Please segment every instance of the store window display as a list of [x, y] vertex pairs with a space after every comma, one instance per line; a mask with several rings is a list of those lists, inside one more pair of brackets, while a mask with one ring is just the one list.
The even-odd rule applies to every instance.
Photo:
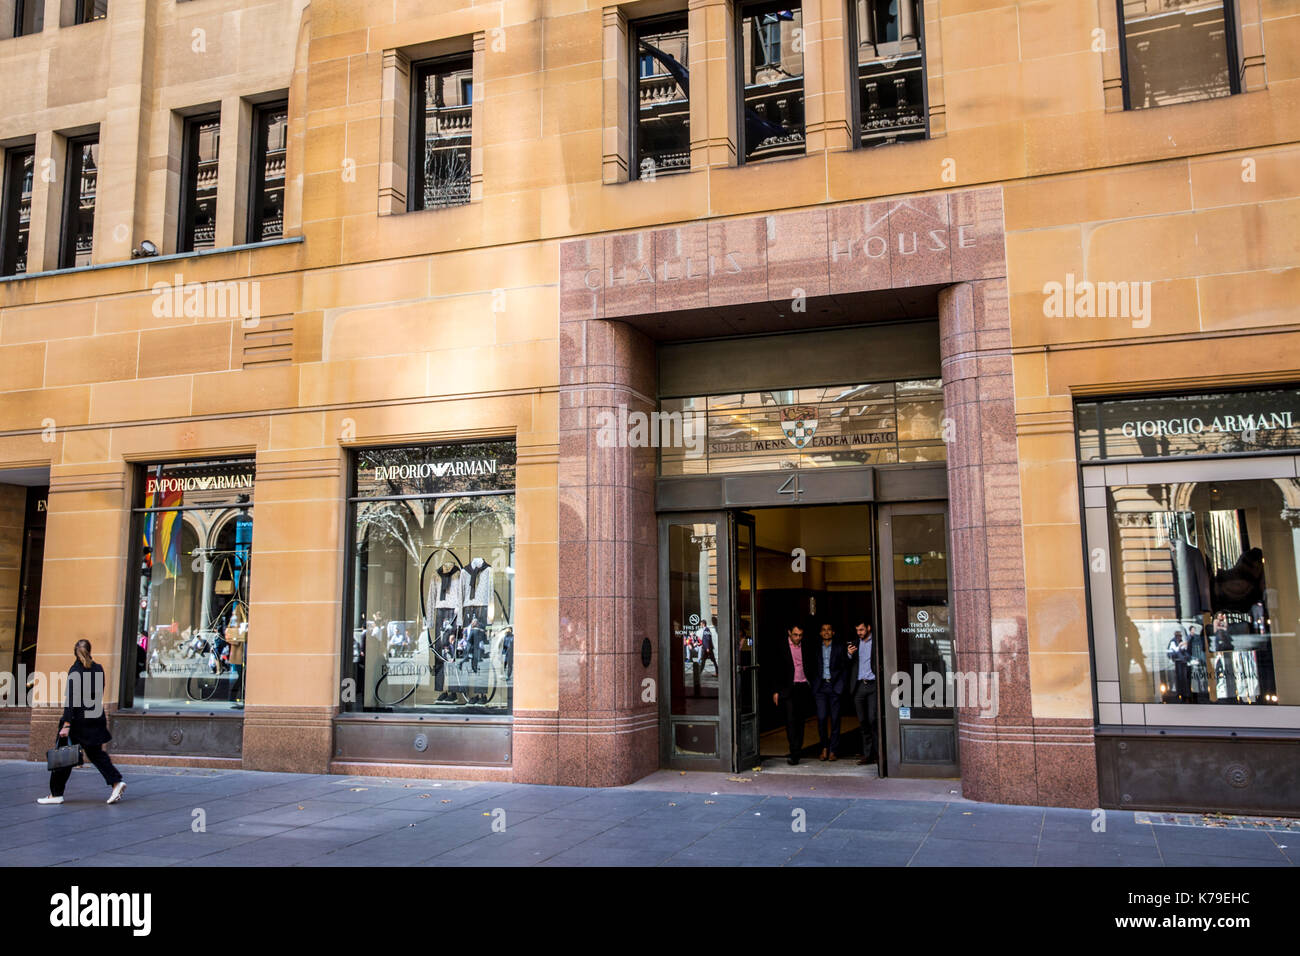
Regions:
[[349, 570], [350, 635], [347, 644], [354, 700], [344, 699], [345, 709], [384, 712], [418, 711], [510, 715], [513, 703], [513, 600], [515, 443], [497, 441], [368, 449], [356, 452], [350, 508], [353, 532]]
[[1300, 603], [1300, 479], [1219, 480], [1113, 486], [1106, 489], [1112, 555], [1117, 563], [1113, 577], [1122, 700], [1126, 703], [1265, 705], [1300, 703], [1300, 656], [1295, 645]]
[[134, 680], [124, 689], [124, 706], [143, 710], [242, 709], [246, 679], [246, 653], [250, 637], [249, 592], [251, 583], [254, 465], [251, 459], [149, 465], [141, 470], [132, 536], [136, 549], [131, 590], [137, 601], [126, 660], [135, 659]]

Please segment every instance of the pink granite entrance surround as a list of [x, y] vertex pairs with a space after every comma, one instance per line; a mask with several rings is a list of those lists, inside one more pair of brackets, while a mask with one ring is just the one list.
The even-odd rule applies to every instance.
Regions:
[[958, 709], [958, 732], [963, 795], [971, 799], [1004, 803], [1088, 807], [1097, 806], [1096, 760], [1091, 721], [1034, 718], [1031, 698], [1024, 557], [1007, 284], [1005, 277], [952, 284], [939, 293], [940, 342], [946, 418], [950, 419], [953, 438], [948, 444], [949, 503], [956, 666], [959, 671], [997, 673], [999, 690], [997, 716], [981, 714], [977, 706]]
[[[593, 786], [631, 782], [658, 767], [658, 707], [641, 701], [642, 681], [658, 674], [657, 561], [653, 449], [601, 448], [596, 438], [600, 412], [654, 410], [655, 343], [620, 319], [815, 296], [923, 286], [937, 287], [946, 411], [957, 427], [948, 460], [953, 567], [953, 600], [958, 668], [999, 674], [1000, 713], [993, 719], [963, 708], [957, 717], [963, 792], [969, 798], [1000, 802], [1096, 806], [1095, 761], [1091, 721], [1034, 720], [1030, 694], [1023, 553], [1001, 188], [995, 187], [708, 222], [564, 242], [560, 254], [560, 624], [558, 713], [521, 714], [515, 737], [515, 778]], [[649, 637], [656, 659], [643, 667], [639, 647]]]
[[1006, 270], [1001, 188], [990, 188], [831, 207], [821, 207], [763, 216], [711, 221], [562, 243], [561, 250], [561, 323], [590, 319], [610, 319], [789, 299], [797, 295], [812, 296], [943, 284], [1004, 276]]
[[[643, 699], [643, 681], [657, 679], [657, 657], [643, 665], [640, 651], [645, 640], [656, 643], [657, 537], [654, 503], [655, 449], [609, 446], [601, 440], [602, 415], [655, 411], [655, 355], [652, 341], [629, 325], [597, 317], [647, 309], [656, 301], [653, 283], [637, 282], [607, 291], [562, 282], [560, 343], [559, 476], [559, 594], [558, 709], [555, 714], [529, 713], [517, 716], [514, 743], [516, 778], [585, 786], [610, 786], [637, 780], [658, 768], [658, 698]], [[650, 261], [660, 238], [647, 231], [636, 238], [594, 239], [565, 243], [561, 255], [561, 275], [572, 277], [603, 270], [605, 262]], [[687, 235], [672, 253], [694, 260], [704, 251], [703, 236]], [[634, 266], [629, 281], [642, 274], [642, 266]], [[677, 288], [689, 298], [689, 283]]]

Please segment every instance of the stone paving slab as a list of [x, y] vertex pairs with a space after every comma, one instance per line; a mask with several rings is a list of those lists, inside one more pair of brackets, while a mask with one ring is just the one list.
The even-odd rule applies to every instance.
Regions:
[[125, 766], [126, 797], [114, 807], [103, 804], [108, 791], [92, 767], [75, 770], [62, 806], [39, 806], [34, 801], [47, 790], [47, 773], [39, 763], [0, 760], [0, 866], [160, 867], [227, 866], [1031, 866], [1053, 867], [1292, 866], [1300, 861], [1300, 833], [1274, 817], [1267, 826], [1220, 815], [1176, 815], [1108, 810], [1101, 831], [1090, 810], [976, 804], [952, 793], [951, 782], [870, 782], [871, 796], [854, 795], [842, 773], [833, 781], [789, 774], [734, 780], [725, 775], [660, 772], [631, 787], [606, 789]]

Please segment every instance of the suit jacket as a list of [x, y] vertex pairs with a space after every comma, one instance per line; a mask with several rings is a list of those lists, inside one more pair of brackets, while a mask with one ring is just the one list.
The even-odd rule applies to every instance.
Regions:
[[99, 663], [93, 662], [89, 671], [77, 660], [69, 670], [64, 709], [60, 723], [60, 729], [65, 723], [70, 725], [69, 741], [80, 744], [103, 745], [111, 740], [104, 705], [106, 690], [104, 670]]
[[[766, 674], [767, 694], [777, 693], [783, 701], [793, 693], [794, 685], [794, 663], [790, 653], [788, 638], [784, 638], [774, 644], [771, 662], [764, 660], [761, 672]], [[805, 636], [800, 645], [805, 676], [811, 684], [813, 677], [812, 669], [814, 661], [810, 656], [810, 647], [813, 642]], [[815, 666], [820, 667], [819, 661]]]
[[[818, 638], [811, 642], [812, 646], [805, 651], [805, 672], [809, 679], [814, 694], [825, 692], [836, 694], [843, 694], [850, 668], [850, 662], [845, 645], [837, 640], [831, 642], [830, 675], [829, 683], [822, 677], [822, 641]], [[810, 643], [805, 638], [805, 644]]]

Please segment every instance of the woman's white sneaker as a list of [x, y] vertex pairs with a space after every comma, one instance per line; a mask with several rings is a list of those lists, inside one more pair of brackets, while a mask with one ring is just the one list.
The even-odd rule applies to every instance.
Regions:
[[38, 804], [47, 805], [58, 805], [64, 803], [64, 798], [61, 796], [48, 796], [37, 799]]
[[106, 803], [109, 804], [113, 804], [120, 801], [125, 788], [124, 782], [118, 782], [113, 788], [112, 792]]

